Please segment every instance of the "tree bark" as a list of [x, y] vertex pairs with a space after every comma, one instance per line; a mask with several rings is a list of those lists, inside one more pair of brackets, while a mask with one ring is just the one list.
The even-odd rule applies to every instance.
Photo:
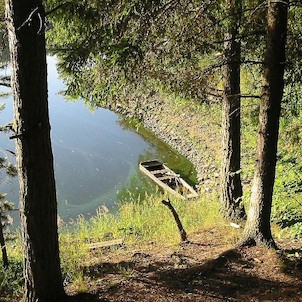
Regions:
[[57, 226], [57, 207], [52, 153], [50, 137], [50, 129], [48, 107], [46, 57], [44, 23], [44, 9], [40, 0], [6, 0], [6, 13], [12, 69], [12, 86], [14, 97], [14, 126], [17, 156], [17, 164], [20, 183], [20, 210], [24, 249], [24, 276], [25, 280], [24, 301], [35, 302], [50, 302], [58, 301], [65, 296], [60, 267], [59, 250]]
[[277, 149], [279, 126], [279, 122], [284, 84], [285, 53], [287, 30], [287, 20], [289, 0], [278, 1], [268, 0], [267, 29], [267, 43], [265, 57], [263, 91], [260, 104], [259, 123], [259, 133], [257, 147], [257, 157], [250, 204], [247, 221], [241, 240], [241, 245], [264, 245], [272, 247], [276, 247], [271, 231], [270, 219], [275, 177], [275, 172], [277, 157]]
[[5, 242], [4, 233], [1, 217], [1, 214], [0, 216], [0, 242], [2, 254], [3, 267], [6, 268], [9, 266], [8, 258], [7, 253]]
[[224, 91], [222, 103], [222, 153], [221, 176], [221, 210], [226, 218], [232, 220], [243, 220], [245, 217], [245, 211], [242, 202], [242, 187], [240, 173], [240, 168], [241, 145], [240, 138], [241, 134], [240, 111], [241, 102], [240, 97], [240, 72], [241, 50], [241, 44], [238, 38], [238, 29], [240, 25], [240, 19], [242, 9], [240, 0], [226, 0], [230, 16], [227, 25], [227, 32], [225, 36], [224, 54], [226, 63], [223, 74], [224, 78]]

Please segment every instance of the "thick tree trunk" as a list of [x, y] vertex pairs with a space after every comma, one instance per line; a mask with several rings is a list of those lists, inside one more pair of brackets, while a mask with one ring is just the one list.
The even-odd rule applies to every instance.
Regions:
[[12, 85], [14, 96], [14, 126], [17, 155], [17, 162], [20, 184], [20, 210], [24, 247], [24, 275], [25, 279], [24, 300], [32, 302], [50, 302], [58, 301], [65, 295], [63, 287], [60, 266], [57, 226], [57, 209], [52, 150], [50, 140], [50, 130], [48, 109], [47, 86], [46, 54], [44, 28], [44, 11], [41, 0], [6, 0], [6, 12], [12, 68]]
[[287, 19], [289, 0], [279, 1], [268, 0], [267, 49], [266, 47], [264, 74], [263, 93], [261, 98], [259, 118], [259, 133], [257, 149], [257, 158], [254, 178], [249, 212], [241, 243], [243, 245], [249, 245], [254, 244], [274, 247], [276, 246], [271, 233], [270, 221], [271, 211], [277, 154], [277, 149], [281, 103], [283, 93], [284, 83], [285, 51], [287, 31]]
[[237, 39], [238, 33], [238, 28], [240, 24], [241, 4], [241, 0], [227, 0], [228, 10], [231, 16], [228, 21], [227, 32], [225, 36], [224, 54], [226, 63], [224, 70], [224, 92], [222, 104], [222, 154], [221, 177], [221, 209], [226, 218], [232, 220], [241, 220], [245, 218], [245, 211], [242, 202], [242, 187], [240, 173], [240, 155], [241, 157], [240, 137], [240, 71], [241, 49], [240, 40]]
[[6, 268], [7, 268], [9, 264], [8, 261], [7, 251], [6, 248], [4, 234], [2, 222], [1, 217], [0, 215], [0, 242], [2, 254], [3, 267]]

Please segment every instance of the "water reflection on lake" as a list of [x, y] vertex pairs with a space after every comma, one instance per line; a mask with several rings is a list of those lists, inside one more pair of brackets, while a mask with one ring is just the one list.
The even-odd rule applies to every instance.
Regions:
[[[191, 164], [184, 158], [157, 139], [150, 132], [145, 130], [137, 132], [130, 122], [105, 109], [97, 109], [92, 112], [79, 101], [75, 102], [66, 102], [59, 92], [65, 87], [57, 73], [54, 58], [48, 57], [49, 89], [49, 101], [53, 152], [54, 154], [59, 216], [64, 220], [74, 218], [80, 214], [88, 215], [88, 213], [93, 215], [99, 206], [106, 205], [109, 209], [114, 210], [118, 201], [125, 198], [125, 192], [136, 194], [155, 190], [153, 185], [138, 172], [138, 161], [154, 158], [160, 159], [178, 172], [183, 171], [186, 178], [194, 179], [195, 172]], [[6, 179], [2, 173], [0, 192], [8, 192], [8, 198], [17, 203], [18, 197], [18, 187], [17, 180]], [[13, 143], [1, 134], [1, 152], [8, 156], [11, 160], [15, 160], [7, 150], [14, 150]], [[5, 111], [1, 113], [1, 124], [10, 121], [12, 114], [12, 97], [5, 101], [7, 105]]]

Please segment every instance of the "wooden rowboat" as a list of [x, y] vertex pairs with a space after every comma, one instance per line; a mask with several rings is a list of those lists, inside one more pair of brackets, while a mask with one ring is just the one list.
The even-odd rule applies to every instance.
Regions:
[[185, 181], [177, 174], [162, 163], [157, 160], [151, 160], [149, 161], [142, 161], [139, 165], [140, 170], [150, 178], [160, 187], [164, 190], [180, 198], [184, 199], [188, 199], [193, 198], [198, 196], [198, 193]]

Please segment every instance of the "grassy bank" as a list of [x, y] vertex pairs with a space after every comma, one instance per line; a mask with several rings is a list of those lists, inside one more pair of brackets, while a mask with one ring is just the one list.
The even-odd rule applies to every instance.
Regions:
[[[221, 107], [219, 103], [201, 104], [187, 99], [174, 96], [162, 95], [163, 101], [159, 102], [161, 110], [157, 110], [157, 102], [151, 102], [153, 107], [148, 106], [148, 116], [142, 120], [155, 120], [156, 126], [150, 127], [154, 132], [165, 133], [169, 144], [175, 147], [193, 162], [197, 169], [199, 174], [200, 188], [205, 190], [209, 189], [219, 195], [219, 175], [221, 131]], [[302, 111], [291, 114], [287, 110], [285, 102], [280, 121], [280, 126], [275, 185], [274, 190], [272, 214], [272, 221], [280, 226], [285, 236], [291, 236], [297, 238], [302, 237], [302, 151], [301, 147], [302, 137]], [[244, 203], [248, 208], [251, 192], [251, 188], [254, 172], [255, 156], [258, 134], [259, 99], [248, 99], [242, 99], [241, 129], [242, 137], [241, 147], [242, 151], [242, 165], [241, 174], [244, 187]], [[244, 89], [243, 94], [251, 94], [247, 83], [243, 83]]]
[[[71, 283], [79, 290], [85, 290], [89, 280], [85, 279], [84, 274], [85, 270], [95, 261], [102, 262], [103, 249], [95, 252], [89, 252], [88, 244], [100, 242], [115, 239], [123, 239], [125, 245], [124, 249], [128, 250], [156, 246], [173, 246], [177, 247], [180, 240], [179, 233], [174, 219], [168, 208], [160, 202], [165, 197], [160, 195], [152, 196], [150, 195], [141, 200], [134, 199], [120, 205], [118, 213], [113, 215], [104, 209], [100, 208], [95, 217], [93, 217], [88, 221], [81, 217], [71, 223], [60, 226], [59, 230], [61, 258], [64, 281], [66, 285]], [[184, 227], [190, 239], [190, 234], [214, 227], [219, 229], [226, 234], [226, 240], [234, 241], [234, 233], [230, 232], [230, 228], [219, 213], [219, 207], [216, 196], [212, 195], [194, 201], [186, 202], [172, 198], [171, 201], [179, 215]], [[22, 253], [20, 240], [8, 243], [8, 253], [11, 265], [10, 269], [6, 272], [0, 269], [0, 297], [9, 297], [19, 295], [22, 291]]]
[[[123, 239], [125, 244], [125, 249], [141, 248], [145, 246], [155, 245], [176, 245], [180, 242], [180, 238], [176, 224], [170, 211], [161, 202], [163, 196], [147, 196], [141, 200], [132, 200], [126, 203], [121, 204], [118, 213], [114, 215], [107, 212], [100, 208], [96, 216], [87, 221], [80, 216], [74, 223], [71, 231], [70, 227], [63, 227], [60, 232], [62, 266], [66, 279], [77, 283], [82, 281], [83, 272], [93, 259], [89, 257], [89, 253], [88, 244], [100, 242], [115, 239]], [[201, 230], [202, 228], [217, 227], [222, 227], [225, 223], [219, 213], [218, 205], [215, 196], [209, 199], [186, 202], [180, 200], [172, 199], [172, 202], [179, 215], [184, 227], [188, 234]], [[102, 254], [101, 249], [98, 253]]]

